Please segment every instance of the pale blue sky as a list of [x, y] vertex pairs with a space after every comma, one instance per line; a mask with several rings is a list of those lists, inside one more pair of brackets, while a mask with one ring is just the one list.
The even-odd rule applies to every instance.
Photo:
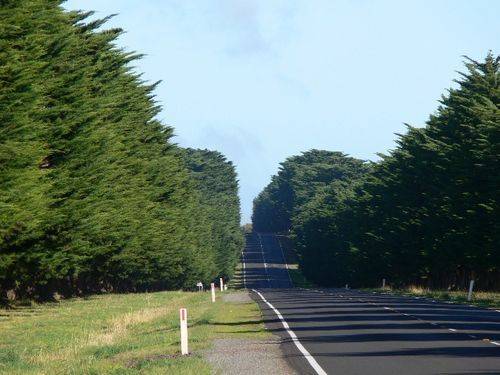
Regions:
[[500, 1], [492, 0], [443, 1], [292, 0], [70, 0], [64, 6], [69, 9], [96, 10], [99, 17], [119, 13], [107, 26], [120, 26], [128, 32], [118, 40], [121, 47], [148, 55], [136, 65], [147, 80], [163, 80], [156, 92], [163, 109], [159, 119], [175, 128], [176, 142], [183, 146], [217, 149], [235, 163], [239, 175], [243, 222], [250, 221], [252, 200], [277, 171], [279, 163], [287, 157], [312, 148], [342, 151], [356, 157], [375, 160], [377, 152], [385, 152], [394, 147], [394, 133], [404, 131], [404, 122], [420, 127], [437, 107], [437, 101], [462, 68], [462, 54], [481, 60], [490, 49], [498, 54], [500, 39]]

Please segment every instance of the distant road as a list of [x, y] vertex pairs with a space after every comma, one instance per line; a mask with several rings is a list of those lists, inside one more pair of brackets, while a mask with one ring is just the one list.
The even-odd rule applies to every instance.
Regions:
[[374, 294], [342, 289], [319, 289], [309, 290], [292, 288], [278, 239], [274, 234], [253, 234], [247, 236], [247, 244], [243, 254], [246, 288], [254, 290], [253, 297], [259, 304], [263, 312], [267, 328], [275, 332], [284, 339], [283, 350], [290, 363], [302, 374], [337, 374], [341, 375], [380, 374], [410, 375], [435, 374], [487, 375], [500, 374], [500, 311], [414, 298]]

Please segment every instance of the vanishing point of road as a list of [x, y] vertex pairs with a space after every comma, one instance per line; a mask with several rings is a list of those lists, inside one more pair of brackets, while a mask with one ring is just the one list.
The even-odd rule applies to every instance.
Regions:
[[411, 375], [440, 374], [483, 375], [500, 374], [500, 311], [442, 302], [424, 298], [403, 297], [341, 289], [301, 289], [292, 287], [279, 237], [274, 234], [255, 234], [247, 235], [247, 242], [243, 255], [245, 284], [261, 307], [267, 328], [283, 338], [282, 348], [290, 364], [301, 374], [314, 374], [371, 375], [384, 374]]

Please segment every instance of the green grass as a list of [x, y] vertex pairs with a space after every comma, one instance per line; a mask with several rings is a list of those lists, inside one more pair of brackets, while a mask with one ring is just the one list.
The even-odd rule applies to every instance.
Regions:
[[243, 265], [240, 261], [236, 266], [234, 274], [228, 284], [228, 288], [233, 289], [242, 289], [246, 286], [244, 285], [243, 270]]
[[479, 291], [473, 293], [472, 301], [467, 301], [467, 291], [454, 291], [430, 290], [413, 286], [402, 289], [393, 289], [387, 288], [383, 289], [379, 288], [365, 289], [361, 289], [366, 291], [383, 292], [407, 296], [419, 296], [438, 300], [449, 301], [460, 303], [472, 304], [480, 307], [499, 308], [500, 306], [500, 292], [483, 292]]
[[[154, 293], [102, 295], [83, 299], [74, 299], [57, 303], [29, 306], [0, 311], [0, 374], [163, 374], [167, 373], [184, 374], [211, 374], [211, 368], [204, 360], [201, 351], [209, 347], [212, 339], [230, 337], [267, 338], [270, 334], [264, 330], [260, 310], [254, 302], [236, 303], [223, 302], [219, 297], [216, 303], [211, 304], [209, 293], [167, 292]], [[178, 309], [185, 306], [188, 310], [190, 356], [179, 356]]]
[[311, 282], [305, 278], [305, 277], [302, 273], [297, 264], [288, 264], [288, 271], [294, 287], [303, 288], [313, 288], [315, 285]]
[[303, 288], [312, 288], [316, 286], [305, 277], [299, 267], [298, 262], [298, 258], [296, 252], [294, 251], [292, 243], [290, 239], [287, 235], [279, 234], [277, 236], [280, 242], [286, 262], [288, 266], [288, 271], [294, 287]]

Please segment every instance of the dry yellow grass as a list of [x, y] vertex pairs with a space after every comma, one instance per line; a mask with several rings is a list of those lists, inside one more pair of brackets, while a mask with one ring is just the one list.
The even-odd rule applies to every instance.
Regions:
[[[10, 310], [0, 310], [0, 374], [147, 374], [166, 373], [203, 375], [212, 373], [210, 367], [199, 353], [201, 349], [208, 347], [214, 338], [234, 337], [265, 338], [269, 335], [263, 327], [259, 308], [253, 301], [235, 304], [223, 302], [220, 297], [214, 305], [210, 301], [209, 293], [162, 292], [146, 294], [107, 295]], [[179, 307], [188, 307], [191, 357], [179, 357], [178, 312]]]
[[468, 290], [458, 291], [436, 290], [432, 290], [414, 285], [412, 285], [405, 288], [397, 289], [387, 286], [383, 289], [366, 289], [368, 290], [388, 292], [403, 295], [422, 296], [437, 299], [462, 303], [469, 303], [483, 307], [492, 307], [496, 308], [500, 307], [500, 292], [494, 292], [474, 291], [472, 297], [472, 301], [467, 301]]
[[[157, 308], [147, 308], [117, 316], [109, 321], [106, 328], [97, 331], [93, 330], [87, 332], [80, 336], [75, 336], [71, 341], [70, 345], [58, 351], [40, 351], [34, 356], [26, 359], [31, 363], [42, 366], [54, 361], [69, 361], [80, 353], [84, 348], [95, 346], [108, 346], [125, 337], [131, 331], [133, 327], [139, 324], [150, 322], [173, 311], [174, 306], [166, 306]], [[145, 299], [146, 305], [150, 300], [150, 296], [146, 294]], [[180, 302], [186, 299], [186, 297], [177, 300]]]

